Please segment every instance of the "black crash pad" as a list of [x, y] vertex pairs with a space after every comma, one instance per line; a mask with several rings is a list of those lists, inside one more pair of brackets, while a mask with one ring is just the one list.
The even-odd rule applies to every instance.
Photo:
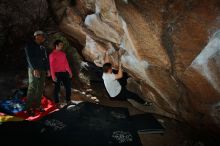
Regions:
[[134, 129], [139, 132], [142, 133], [164, 133], [164, 129], [163, 127], [157, 120], [153, 115], [148, 113], [149, 114], [142, 114], [131, 116], [130, 115], [130, 120], [132, 124]]
[[129, 117], [128, 110], [125, 108], [109, 107], [85, 102], [87, 103], [81, 103], [73, 107], [69, 106], [67, 109], [63, 109], [50, 114], [42, 119], [38, 121], [34, 122], [22, 121], [24, 122], [13, 122], [3, 123], [0, 127], [0, 131], [1, 143], [8, 145], [21, 145], [26, 146], [35, 145], [51, 145], [74, 146], [94, 146], [141, 146], [141, 142], [137, 133], [132, 127], [131, 123], [129, 121]]
[[129, 119], [128, 110], [125, 108], [109, 107], [95, 104], [86, 102], [87, 103], [81, 103], [74, 107], [61, 110], [53, 113], [39, 121], [46, 126], [49, 127], [44, 133], [47, 138], [48, 143], [51, 141], [59, 145], [68, 145], [73, 144], [79, 146], [89, 145], [112, 146], [140, 146], [141, 144], [139, 137], [137, 133], [134, 129], [130, 128], [132, 124], [127, 120]]
[[[50, 114], [39, 121], [33, 122], [24, 121], [20, 122], [7, 122], [0, 125], [0, 131], [1, 143], [8, 145], [19, 145], [28, 146], [37, 144], [38, 145], [51, 145], [74, 146], [88, 146], [86, 145], [94, 146], [141, 146], [141, 142], [137, 132], [143, 131], [147, 132], [151, 131], [158, 131], [163, 129], [161, 125], [157, 121], [151, 114], [138, 115], [134, 116], [129, 116], [129, 112], [126, 108], [114, 107], [110, 107], [87, 102], [83, 102], [75, 106], [70, 106], [65, 109], [60, 110]], [[32, 141], [33, 143], [27, 142]]]

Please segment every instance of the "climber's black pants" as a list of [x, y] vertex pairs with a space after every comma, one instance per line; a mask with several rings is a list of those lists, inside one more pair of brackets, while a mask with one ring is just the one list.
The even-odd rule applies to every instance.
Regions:
[[66, 91], [66, 100], [68, 103], [71, 99], [70, 100], [71, 92], [71, 80], [69, 75], [68, 72], [58, 72], [54, 75], [56, 75], [57, 81], [55, 83], [54, 97], [55, 103], [58, 103], [59, 101], [59, 95], [61, 83], [63, 83], [64, 86]]
[[142, 99], [136, 94], [127, 90], [124, 86], [121, 91], [116, 97], [113, 97], [110, 99], [115, 100], [123, 100], [132, 99], [142, 104], [143, 104], [146, 102]]

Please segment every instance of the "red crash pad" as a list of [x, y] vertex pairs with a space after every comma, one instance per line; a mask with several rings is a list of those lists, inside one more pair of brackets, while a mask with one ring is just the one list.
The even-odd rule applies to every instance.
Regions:
[[41, 112], [35, 111], [35, 116], [33, 117], [29, 116], [25, 111], [20, 112], [15, 114], [16, 117], [19, 117], [29, 121], [34, 121], [38, 120], [52, 112], [57, 111], [55, 110], [59, 110], [56, 107], [54, 102], [50, 100], [43, 96], [41, 101], [41, 105], [42, 105], [45, 111], [46, 112]]

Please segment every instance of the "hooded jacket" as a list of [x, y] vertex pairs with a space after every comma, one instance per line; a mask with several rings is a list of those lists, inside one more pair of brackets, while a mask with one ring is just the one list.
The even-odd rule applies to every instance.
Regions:
[[29, 42], [28, 42], [25, 48], [25, 52], [28, 65], [29, 68], [31, 69], [35, 69], [45, 71], [49, 70], [49, 63], [48, 56], [46, 50], [47, 49], [43, 46], [38, 44], [33, 40]]

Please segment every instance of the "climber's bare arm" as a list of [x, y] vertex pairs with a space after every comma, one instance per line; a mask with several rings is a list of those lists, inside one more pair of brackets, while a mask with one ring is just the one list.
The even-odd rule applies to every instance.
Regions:
[[115, 74], [115, 79], [117, 80], [122, 78], [123, 77], [123, 73], [121, 64], [120, 63], [118, 72], [119, 73]]
[[107, 52], [106, 50], [104, 57], [104, 63], [109, 63], [110, 62], [108, 53]]
[[109, 54], [106, 52], [108, 51], [106, 51], [103, 58], [102, 59], [100, 54], [100, 56], [96, 56], [98, 57], [94, 60], [95, 65], [99, 67], [102, 67], [105, 63], [109, 63], [110, 62], [109, 58]]

